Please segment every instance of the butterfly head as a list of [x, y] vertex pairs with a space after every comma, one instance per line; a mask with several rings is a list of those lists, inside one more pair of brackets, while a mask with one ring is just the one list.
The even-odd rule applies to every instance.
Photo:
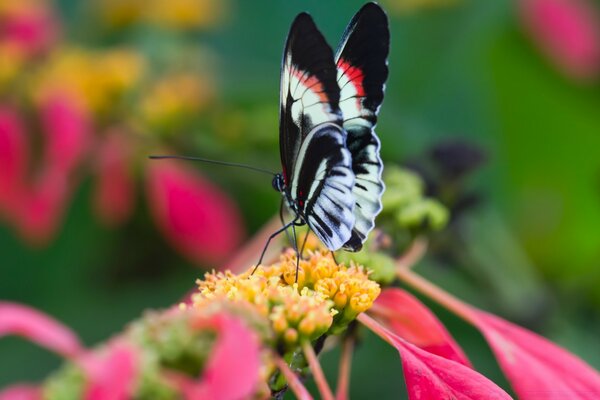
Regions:
[[281, 173], [277, 173], [279, 174], [275, 174], [272, 181], [272, 185], [275, 190], [279, 192], [283, 192], [285, 187], [285, 184], [283, 176]]

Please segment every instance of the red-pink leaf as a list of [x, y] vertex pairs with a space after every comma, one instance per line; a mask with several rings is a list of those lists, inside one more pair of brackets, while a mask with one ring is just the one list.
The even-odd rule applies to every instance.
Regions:
[[0, 336], [9, 335], [15, 335], [22, 336], [38, 344], [64, 356], [71, 357], [79, 353], [82, 349], [79, 341], [72, 331], [63, 325], [38, 311], [22, 305], [8, 302], [0, 302]]
[[41, 400], [42, 398], [40, 389], [36, 386], [25, 384], [17, 384], [8, 387], [0, 391], [0, 400]]
[[130, 215], [133, 210], [134, 202], [134, 191], [135, 185], [129, 163], [132, 151], [132, 144], [127, 135], [119, 130], [112, 130], [104, 139], [100, 145], [97, 154], [97, 162], [95, 166], [97, 176], [94, 197], [94, 209], [104, 223], [111, 226], [117, 225], [125, 221]]
[[82, 367], [86, 375], [87, 381], [87, 385], [84, 396], [86, 400], [124, 400], [132, 398], [135, 388], [135, 382], [139, 368], [139, 356], [136, 349], [122, 342], [116, 341], [111, 344], [107, 349], [99, 354], [95, 353], [87, 353], [77, 361]]
[[357, 319], [397, 349], [400, 353], [409, 399], [414, 400], [445, 399], [468, 400], [478, 400], [511, 399], [509, 395], [487, 378], [473, 370], [463, 365], [420, 349], [396, 335], [365, 314], [361, 314]]
[[26, 136], [21, 118], [16, 111], [9, 107], [1, 106], [0, 112], [0, 212], [10, 215], [18, 202], [22, 192], [27, 170], [29, 155], [28, 141]]
[[500, 318], [485, 312], [471, 308], [472, 315], [470, 319], [482, 332], [490, 345], [498, 360], [500, 365], [520, 399], [528, 400], [533, 399], [556, 400], [593, 400], [600, 399], [600, 374], [580, 359], [546, 339]]
[[427, 307], [411, 294], [401, 289], [395, 288], [390, 288], [382, 291], [369, 313], [374, 315], [384, 322], [386, 327], [399, 336], [411, 343], [429, 352], [460, 363], [467, 366], [472, 367], [464, 352], [437, 318]]
[[174, 247], [196, 262], [217, 261], [229, 255], [238, 244], [242, 233], [242, 222], [238, 209], [227, 195], [200, 175], [196, 170], [178, 163], [163, 160], [148, 163], [147, 176], [147, 186], [148, 198], [153, 215], [161, 230]]
[[238, 319], [223, 314], [216, 315], [209, 320], [199, 320], [196, 328], [208, 328], [216, 330], [218, 335], [216, 342], [199, 381], [196, 381], [182, 375], [172, 375], [171, 379], [177, 385], [188, 400], [212, 399], [217, 400], [234, 400], [248, 398], [254, 393], [260, 378], [260, 349], [259, 342], [254, 332], [249, 329]]
[[521, 12], [523, 23], [533, 38], [542, 49], [566, 74], [578, 79], [588, 79], [597, 77], [600, 70], [600, 23], [597, 12], [591, 3], [586, 0], [521, 0]]

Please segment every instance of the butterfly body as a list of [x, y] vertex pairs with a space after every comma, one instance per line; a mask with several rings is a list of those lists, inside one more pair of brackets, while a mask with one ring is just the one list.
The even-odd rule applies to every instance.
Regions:
[[383, 165], [379, 156], [380, 143], [373, 130], [381, 103], [387, 74], [387, 57], [389, 45], [389, 33], [387, 19], [382, 9], [374, 3], [368, 3], [354, 17], [348, 26], [336, 53], [332, 51], [308, 14], [300, 13], [293, 22], [285, 46], [282, 62], [280, 108], [280, 150], [283, 171], [274, 178], [273, 187], [283, 195], [285, 202], [295, 217], [292, 225], [308, 224], [311, 229], [330, 250], [359, 251], [374, 225], [374, 219], [381, 209], [381, 197], [384, 187], [381, 177]]

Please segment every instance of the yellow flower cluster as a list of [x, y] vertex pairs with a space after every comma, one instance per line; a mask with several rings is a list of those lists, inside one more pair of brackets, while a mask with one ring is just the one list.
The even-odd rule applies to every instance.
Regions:
[[116, 49], [108, 51], [94, 51], [75, 48], [67, 48], [56, 52], [34, 77], [32, 85], [33, 97], [39, 100], [56, 91], [66, 91], [75, 96], [93, 110], [101, 112], [114, 105], [115, 99], [132, 87], [141, 79], [145, 65], [144, 59], [137, 53], [128, 49]]
[[329, 252], [323, 251], [310, 251], [308, 259], [300, 259], [297, 283], [296, 280], [296, 256], [294, 251], [290, 250], [281, 255], [279, 262], [266, 266], [260, 266], [255, 273], [251, 274], [252, 269], [242, 275], [235, 275], [230, 272], [207, 273], [204, 280], [198, 280], [199, 291], [192, 296], [193, 307], [206, 307], [215, 302], [229, 301], [235, 303], [251, 304], [262, 315], [269, 319], [277, 340], [290, 348], [306, 340], [312, 341], [325, 333], [337, 333], [346, 327], [358, 314], [367, 310], [380, 293], [380, 288], [377, 283], [368, 279], [368, 274], [363, 267], [353, 265], [349, 267], [337, 264]]

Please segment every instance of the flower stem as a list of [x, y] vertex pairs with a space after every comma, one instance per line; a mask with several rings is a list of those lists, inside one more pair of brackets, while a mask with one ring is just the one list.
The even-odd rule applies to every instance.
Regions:
[[310, 342], [306, 341], [302, 343], [302, 348], [310, 369], [314, 377], [315, 382], [323, 400], [334, 400], [333, 394], [327, 382], [318, 359]]
[[351, 372], [352, 354], [354, 347], [354, 335], [347, 335], [344, 339], [342, 347], [342, 354], [341, 354], [339, 371], [337, 388], [336, 389], [336, 400], [348, 400], [348, 394], [349, 384]]
[[368, 315], [365, 313], [361, 313], [356, 319], [368, 328], [382, 339], [392, 346], [396, 347], [396, 344], [392, 342], [390, 338], [385, 330], [385, 328]]
[[404, 269], [408, 270], [412, 268], [415, 264], [419, 262], [425, 254], [428, 247], [428, 239], [422, 236], [417, 236], [412, 242], [407, 250], [397, 259], [396, 264], [398, 269]]
[[278, 354], [274, 354], [275, 363], [282, 374], [286, 379], [288, 386], [297, 398], [299, 400], [313, 400], [312, 396], [298, 378], [296, 374], [292, 371], [285, 361]]
[[399, 279], [421, 293], [435, 301], [468, 322], [475, 324], [476, 318], [468, 305], [439, 287], [409, 269], [405, 268], [400, 264], [396, 270], [396, 274]]

